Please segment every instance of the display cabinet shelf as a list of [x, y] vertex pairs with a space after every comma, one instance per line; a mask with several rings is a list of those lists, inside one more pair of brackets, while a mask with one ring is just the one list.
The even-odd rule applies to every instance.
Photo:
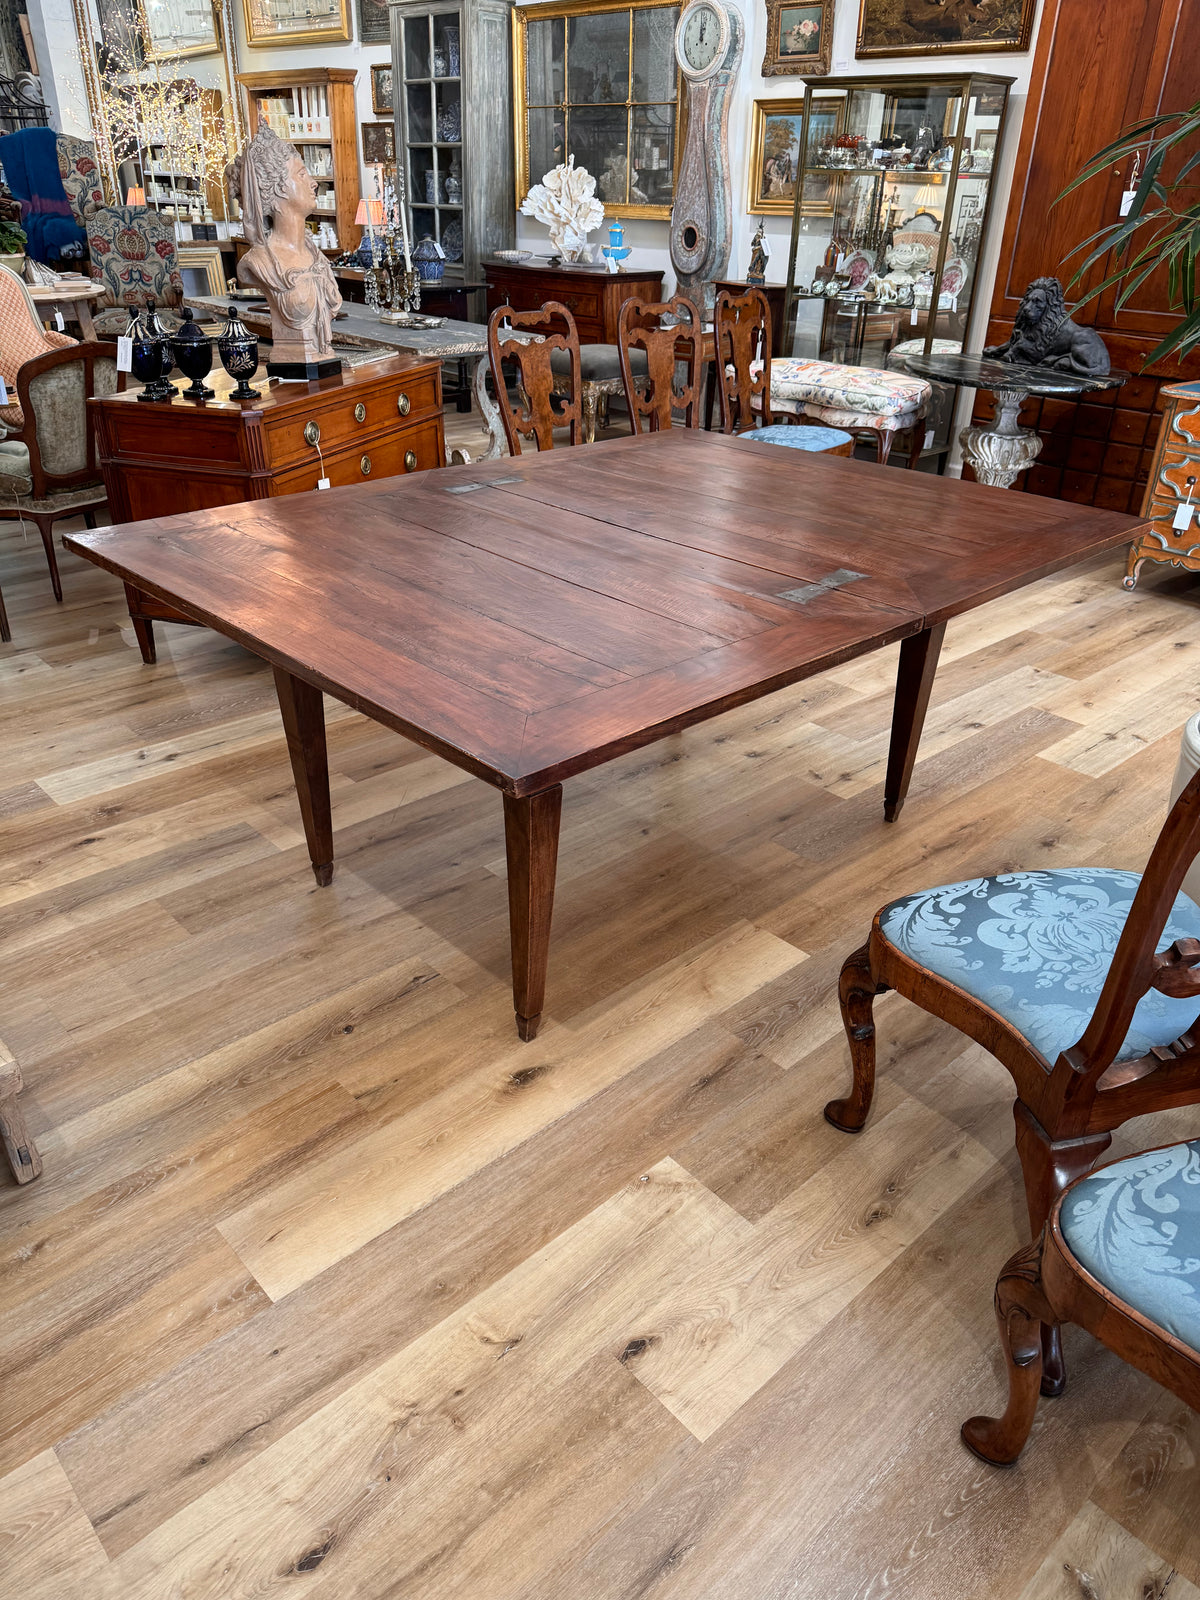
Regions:
[[354, 87], [357, 75], [355, 69], [315, 67], [236, 75], [244, 97], [247, 126], [257, 132], [260, 116], [265, 118], [279, 135], [296, 145], [318, 187], [318, 199], [310, 218], [333, 222], [340, 250], [355, 250], [362, 232], [355, 222], [360, 195]]
[[[977, 273], [990, 219], [993, 169], [1001, 147], [1012, 78], [967, 71], [960, 74], [808, 79], [796, 148], [763, 151], [774, 175], [789, 162], [794, 197], [786, 285], [784, 354], [876, 367], [904, 367], [905, 349], [966, 348], [971, 331]], [[948, 448], [955, 391], [936, 385], [929, 450], [941, 454]]]
[[511, 0], [390, 0], [397, 159], [404, 173], [413, 242], [430, 235], [444, 249], [446, 279], [474, 281], [492, 252], [515, 245], [515, 209], [511, 128], [494, 111], [510, 94]]

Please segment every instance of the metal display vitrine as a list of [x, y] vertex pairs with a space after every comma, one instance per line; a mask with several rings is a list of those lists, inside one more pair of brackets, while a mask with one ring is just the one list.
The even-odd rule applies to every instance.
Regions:
[[[970, 72], [961, 74], [812, 79], [805, 83], [801, 117], [781, 120], [755, 154], [764, 172], [752, 175], [764, 193], [792, 187], [792, 224], [786, 283], [784, 354], [903, 370], [907, 352], [959, 351], [965, 349], [991, 207], [992, 177], [1004, 132], [1011, 78]], [[948, 448], [954, 390], [937, 385], [928, 448], [939, 453]]]
[[390, 8], [397, 160], [405, 174], [413, 244], [428, 235], [443, 248], [446, 279], [474, 281], [489, 253], [514, 247], [516, 234], [511, 125], [499, 111], [511, 92], [511, 0], [391, 0]]

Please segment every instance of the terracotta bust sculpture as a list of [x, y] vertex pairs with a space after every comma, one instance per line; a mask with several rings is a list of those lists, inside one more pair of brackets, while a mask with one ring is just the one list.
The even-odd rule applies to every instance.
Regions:
[[322, 377], [341, 370], [331, 342], [333, 318], [342, 301], [333, 270], [304, 225], [315, 204], [316, 188], [296, 148], [278, 137], [263, 120], [257, 133], [225, 171], [228, 193], [241, 203], [244, 232], [251, 246], [238, 263], [239, 282], [262, 290], [271, 313], [272, 356], [266, 367], [271, 376], [299, 378]]

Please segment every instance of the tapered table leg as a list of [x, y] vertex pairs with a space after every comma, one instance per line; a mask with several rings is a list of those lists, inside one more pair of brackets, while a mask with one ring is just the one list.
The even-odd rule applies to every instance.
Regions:
[[562, 791], [557, 785], [530, 797], [503, 796], [505, 821], [513, 992], [518, 1033], [522, 1040], [532, 1040], [537, 1034], [544, 997], [555, 884]]
[[946, 624], [942, 622], [902, 641], [897, 679], [891, 737], [885, 784], [884, 820], [894, 821], [898, 816], [907, 794], [944, 636]]
[[333, 852], [331, 809], [322, 691], [278, 666], [274, 670], [277, 693], [312, 867], [318, 886], [331, 884], [333, 874]]

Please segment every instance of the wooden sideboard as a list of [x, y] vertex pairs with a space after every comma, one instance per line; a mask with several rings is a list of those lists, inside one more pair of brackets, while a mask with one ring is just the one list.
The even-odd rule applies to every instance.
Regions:
[[[162, 403], [140, 402], [136, 388], [92, 401], [97, 447], [113, 522], [124, 523], [171, 516], [241, 502], [317, 490], [319, 479], [328, 478], [330, 488], [445, 465], [445, 450], [439, 361], [400, 354], [315, 382], [279, 382], [260, 373], [252, 383], [261, 397], [243, 403], [228, 398], [235, 382], [219, 369], [207, 380], [217, 397], [203, 402], [177, 397]], [[172, 608], [127, 586], [131, 617], [144, 660], [155, 660], [152, 620], [190, 621]], [[171, 379], [181, 390], [184, 382], [176, 372]]]
[[662, 300], [662, 270], [638, 270], [612, 274], [606, 268], [592, 265], [567, 265], [552, 267], [543, 259], [518, 264], [488, 260], [484, 265], [488, 282], [487, 301], [488, 313], [507, 303], [517, 310], [533, 310], [552, 300], [565, 304], [574, 316], [581, 344], [617, 344], [617, 322], [621, 304], [631, 296], [655, 303]]

